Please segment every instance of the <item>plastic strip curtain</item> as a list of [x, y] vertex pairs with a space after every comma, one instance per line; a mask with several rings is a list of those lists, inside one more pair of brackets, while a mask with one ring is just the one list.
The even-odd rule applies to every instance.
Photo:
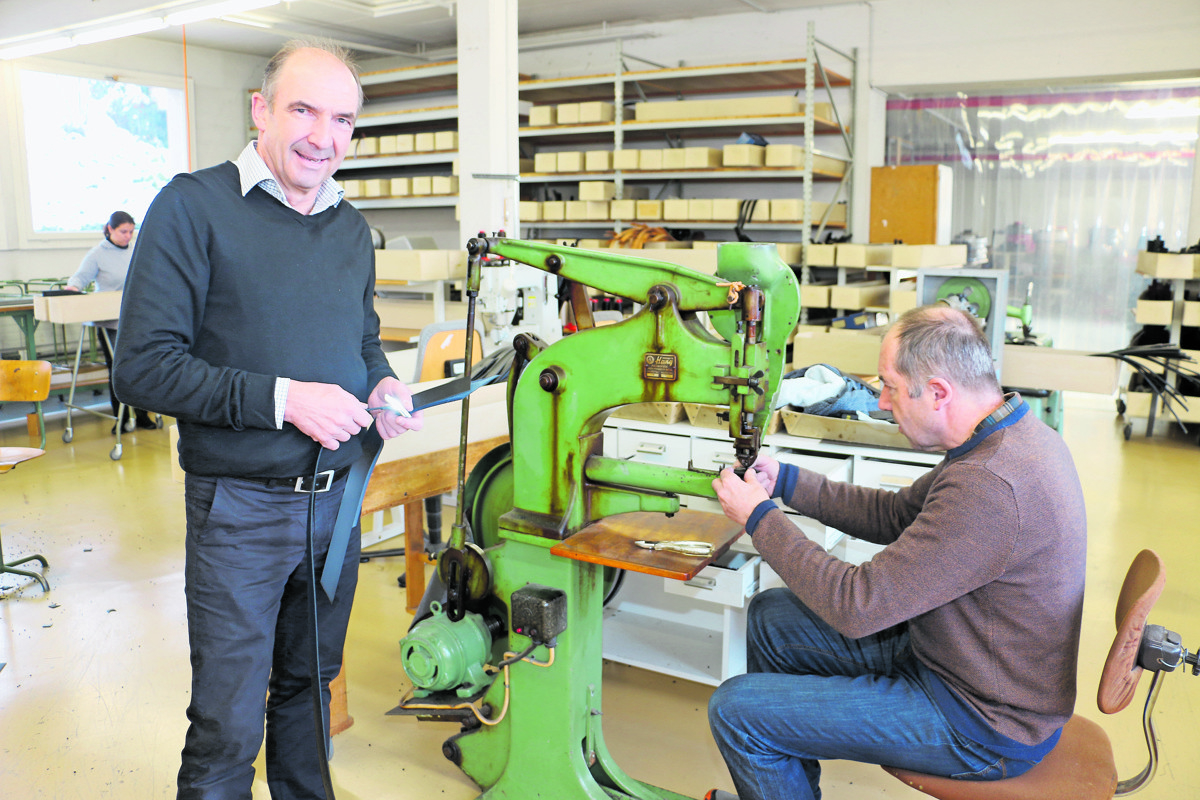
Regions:
[[1127, 345], [1136, 328], [1130, 310], [1149, 280], [1135, 273], [1137, 253], [1158, 235], [1172, 251], [1195, 243], [1186, 241], [1200, 111], [1200, 84], [1157, 88], [1079, 90], [894, 98], [887, 102], [887, 164], [945, 164], [953, 170], [953, 235], [958, 240], [986, 246], [990, 267], [1009, 270], [1010, 304], [1020, 305], [1030, 281], [1033, 285], [1034, 330], [1062, 348], [1104, 351]]

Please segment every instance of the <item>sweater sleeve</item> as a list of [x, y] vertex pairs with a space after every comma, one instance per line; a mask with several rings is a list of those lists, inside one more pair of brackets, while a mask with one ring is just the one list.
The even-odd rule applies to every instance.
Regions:
[[191, 207], [176, 182], [191, 179], [180, 175], [160, 192], [148, 210], [134, 253], [122, 301], [113, 384], [119, 399], [129, 405], [176, 417], [183, 421], [236, 430], [251, 428], [274, 429], [274, 375], [258, 374], [230, 367], [215, 366], [190, 354], [204, 317], [210, 274], [208, 245], [213, 232], [202, 207]]
[[68, 285], [82, 292], [96, 279], [99, 272], [99, 265], [96, 248], [93, 248], [85, 255], [76, 271], [67, 281]]
[[[843, 635], [856, 638], [874, 633], [937, 608], [996, 579], [1003, 572], [1011, 555], [1011, 534], [1015, 527], [1015, 504], [1010, 486], [982, 468], [966, 467], [947, 477], [941, 469], [929, 474], [929, 481], [937, 480], [936, 486], [924, 486], [928, 493], [924, 507], [885, 550], [861, 565], [851, 565], [831, 556], [801, 533], [780, 511], [767, 512], [754, 533], [754, 546], [797, 596]], [[826, 522], [847, 532], [867, 530], [864, 521], [891, 521], [880, 509], [890, 510], [883, 498], [872, 498], [869, 490], [846, 492], [837, 484], [820, 479], [805, 481], [802, 472], [796, 507]], [[832, 513], [831, 502], [863, 502], [862, 506]]]
[[[382, 349], [380, 334], [380, 321], [374, 306], [375, 282], [374, 251], [368, 235], [366, 257], [371, 260], [370, 278], [364, 294], [364, 325], [362, 345], [362, 356], [367, 369], [368, 379], [368, 391], [373, 390], [385, 377], [397, 377]], [[408, 383], [407, 376], [404, 380]]]

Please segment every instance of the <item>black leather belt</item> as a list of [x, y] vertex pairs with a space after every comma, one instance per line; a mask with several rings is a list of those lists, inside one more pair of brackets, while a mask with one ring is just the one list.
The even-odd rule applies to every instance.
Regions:
[[272, 488], [287, 487], [298, 493], [323, 493], [329, 491], [334, 482], [346, 476], [350, 472], [350, 467], [345, 467], [337, 470], [327, 470], [316, 474], [315, 486], [313, 475], [284, 478], [271, 478], [243, 477], [239, 479], [256, 483]]

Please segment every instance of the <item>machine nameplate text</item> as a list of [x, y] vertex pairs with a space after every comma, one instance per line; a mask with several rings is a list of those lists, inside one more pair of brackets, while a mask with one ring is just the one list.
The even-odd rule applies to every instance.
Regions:
[[676, 381], [678, 377], [678, 355], [673, 353], [647, 353], [644, 358], [643, 365], [643, 378], [647, 380], [666, 381]]

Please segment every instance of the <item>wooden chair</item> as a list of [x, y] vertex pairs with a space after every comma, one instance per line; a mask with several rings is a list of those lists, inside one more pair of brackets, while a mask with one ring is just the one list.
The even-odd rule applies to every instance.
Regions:
[[52, 367], [49, 361], [0, 360], [0, 403], [9, 402], [34, 402], [38, 421], [38, 429], [40, 433], [40, 448], [45, 448], [45, 431], [41, 403], [46, 400], [49, 394]]
[[1147, 625], [1147, 616], [1166, 584], [1162, 559], [1152, 550], [1143, 550], [1136, 556], [1126, 576], [1116, 605], [1116, 635], [1104, 666], [1096, 701], [1100, 710], [1108, 715], [1124, 709], [1132, 700], [1143, 670], [1155, 672], [1142, 715], [1150, 763], [1135, 777], [1119, 782], [1110, 741], [1100, 726], [1076, 714], [1066, 724], [1057, 746], [1037, 765], [1019, 777], [995, 781], [968, 781], [925, 775], [884, 765], [885, 770], [914, 788], [939, 800], [1104, 800], [1133, 793], [1147, 784], [1153, 777], [1157, 767], [1157, 746], [1152, 718], [1162, 675], [1186, 663], [1198, 671], [1197, 656], [1180, 647], [1179, 635], [1155, 625]]
[[[39, 561], [43, 568], [49, 567], [47, 560], [40, 554], [29, 556], [10, 562], [4, 560], [2, 536], [0, 538], [0, 574], [7, 573], [33, 578], [41, 584], [44, 591], [49, 592], [49, 585], [46, 579], [38, 573], [14, 568], [15, 566], [32, 561]], [[37, 448], [7, 447], [0, 447], [0, 474], [8, 472], [20, 463], [43, 455], [45, 451]]]

